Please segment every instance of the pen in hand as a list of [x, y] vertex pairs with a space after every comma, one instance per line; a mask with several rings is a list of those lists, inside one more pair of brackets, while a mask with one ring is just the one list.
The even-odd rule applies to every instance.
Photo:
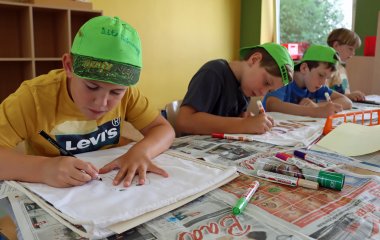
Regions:
[[325, 92], [324, 94], [327, 102], [332, 102], [331, 98], [328, 92]]
[[[49, 135], [44, 131], [40, 129], [39, 134], [49, 142], [56, 148], [59, 150], [62, 155], [66, 156], [70, 156], [76, 158], [73, 154], [65, 149]], [[98, 180], [102, 181], [102, 180], [97, 174], [96, 180]], [[79, 170], [82, 172], [86, 174], [89, 174], [84, 171], [85, 170]]]
[[265, 113], [265, 110], [261, 101], [262, 100], [257, 100], [257, 104], [259, 111], [260, 115], [261, 114]]

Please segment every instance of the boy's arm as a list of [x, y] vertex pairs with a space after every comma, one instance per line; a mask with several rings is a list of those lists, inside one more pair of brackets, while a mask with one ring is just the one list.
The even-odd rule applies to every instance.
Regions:
[[276, 97], [270, 96], [267, 99], [266, 103], [266, 107], [267, 111], [274, 112], [279, 112], [293, 115], [304, 116], [312, 116], [315, 112], [316, 108], [314, 107], [296, 104], [282, 101]]
[[306, 116], [321, 118], [327, 117], [338, 112], [342, 110], [341, 106], [339, 104], [331, 103], [331, 102], [323, 104], [322, 106], [316, 105], [317, 106], [303, 105], [295, 104], [281, 101], [281, 100], [275, 97], [268, 97], [266, 104], [266, 109], [269, 111], [279, 112], [293, 115]]
[[263, 114], [259, 114], [255, 116], [248, 116], [243, 118], [239, 117], [228, 117], [215, 115], [203, 112], [198, 112], [192, 106], [181, 106], [181, 107], [177, 115], [176, 122], [176, 126], [178, 131], [190, 134], [200, 134], [223, 133], [243, 133], [247, 134], [251, 133], [256, 134], [260, 134], [270, 130], [273, 124], [273, 121], [269, 115]]
[[68, 157], [62, 156], [50, 158], [49, 157], [26, 155], [15, 150], [0, 146], [0, 180], [15, 180], [29, 182], [44, 183], [56, 187], [67, 187], [79, 185], [82, 185], [87, 182], [96, 177], [97, 173], [97, 169], [91, 164], [73, 157]]
[[335, 91], [334, 90], [330, 96], [330, 97], [333, 103], [336, 103], [341, 105], [344, 110], [351, 109], [352, 107], [352, 101], [346, 96], [342, 94]]
[[152, 159], [169, 148], [174, 140], [175, 134], [174, 130], [168, 121], [167, 121], [159, 114], [155, 119], [155, 120], [141, 130], [140, 130], [144, 137], [144, 138], [131, 147], [128, 152], [103, 167], [98, 171], [101, 173], [106, 173], [116, 168], [120, 168], [113, 182], [114, 186], [123, 181], [123, 185], [127, 187], [130, 185], [135, 175], [139, 175], [139, 184], [144, 184], [146, 177], [146, 172], [152, 172], [167, 177], [168, 173], [163, 169], [159, 167], [152, 162]]

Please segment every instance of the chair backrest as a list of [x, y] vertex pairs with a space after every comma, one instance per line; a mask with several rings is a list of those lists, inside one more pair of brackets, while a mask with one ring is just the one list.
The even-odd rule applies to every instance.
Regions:
[[176, 131], [175, 123], [176, 117], [182, 102], [182, 100], [176, 100], [170, 103], [166, 104], [165, 109], [167, 119], [169, 122], [173, 127], [176, 133], [176, 137], [179, 137], [180, 135], [180, 133]]

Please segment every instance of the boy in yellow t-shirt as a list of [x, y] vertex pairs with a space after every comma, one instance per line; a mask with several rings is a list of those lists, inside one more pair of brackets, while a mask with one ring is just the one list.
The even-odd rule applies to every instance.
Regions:
[[[122, 182], [124, 186], [129, 186], [134, 176], [138, 174], [140, 184], [144, 184], [147, 170], [168, 177], [167, 171], [154, 164], [151, 160], [170, 146], [174, 138], [174, 131], [171, 126], [139, 91], [134, 85], [138, 81], [142, 63], [141, 43], [138, 34], [133, 27], [118, 18], [100, 16], [89, 20], [81, 27], [74, 40], [70, 53], [64, 54], [62, 58], [63, 69], [55, 70], [31, 80], [23, 82], [19, 89], [0, 104], [0, 180], [15, 180], [44, 183], [56, 187], [65, 187], [81, 185], [97, 177], [97, 173], [105, 173], [117, 168], [120, 169], [114, 180], [115, 186]], [[98, 170], [92, 164], [70, 156], [65, 156], [38, 133], [42, 130], [52, 136], [68, 153], [77, 154], [117, 146], [121, 137], [120, 133], [124, 120], [129, 122], [144, 134], [144, 139], [135, 144], [128, 152]], [[14, 151], [15, 146], [24, 140], [26, 144], [27, 155]]]

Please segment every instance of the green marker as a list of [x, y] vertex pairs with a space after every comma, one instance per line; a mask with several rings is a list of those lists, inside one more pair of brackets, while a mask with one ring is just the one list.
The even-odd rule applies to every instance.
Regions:
[[252, 197], [254, 193], [255, 193], [259, 186], [259, 182], [257, 181], [253, 181], [246, 191], [244, 193], [238, 200], [234, 207], [233, 206], [232, 213], [235, 215], [237, 215], [241, 213], [245, 208], [248, 203]]

